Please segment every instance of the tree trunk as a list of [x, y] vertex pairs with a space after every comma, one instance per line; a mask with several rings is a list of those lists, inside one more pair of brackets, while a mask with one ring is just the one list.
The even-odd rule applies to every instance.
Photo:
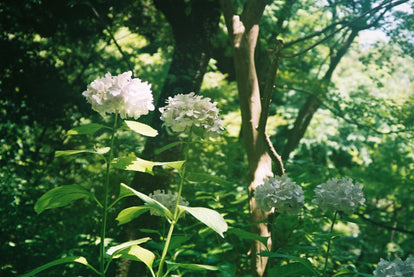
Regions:
[[[221, 4], [225, 19], [233, 51], [236, 74], [242, 120], [242, 137], [247, 155], [249, 167], [247, 178], [249, 195], [250, 221], [257, 224], [252, 224], [252, 232], [260, 236], [266, 237], [270, 237], [270, 233], [265, 223], [258, 223], [266, 220], [268, 213], [264, 212], [258, 208], [253, 194], [257, 186], [263, 183], [263, 179], [272, 176], [272, 160], [269, 154], [267, 141], [265, 132], [259, 131], [259, 124], [262, 110], [262, 106], [258, 80], [256, 71], [254, 55], [259, 31], [259, 23], [266, 5], [267, 1], [248, 1], [246, 2], [241, 16], [235, 15], [231, 0], [222, 0]], [[268, 258], [257, 255], [266, 249], [260, 242], [254, 241], [251, 246], [252, 270], [252, 276], [263, 276]], [[271, 248], [271, 240], [269, 239], [269, 249]]]
[[[141, 156], [146, 159], [160, 161], [171, 161], [180, 159], [180, 149], [173, 149], [156, 156], [153, 151], [177, 139], [168, 134], [162, 124], [158, 108], [164, 106], [168, 97], [181, 93], [186, 94], [190, 92], [198, 93], [211, 55], [213, 41], [217, 32], [220, 15], [219, 1], [203, 0], [194, 0], [190, 1], [180, 0], [154, 0], [154, 4], [165, 16], [171, 26], [174, 39], [174, 52], [168, 74], [159, 97], [156, 103], [156, 108], [153, 114], [151, 126], [159, 131], [159, 135], [154, 138], [148, 138], [143, 152]], [[147, 195], [157, 189], [168, 189], [171, 182], [171, 172], [156, 169], [155, 176], [143, 173], [136, 173], [132, 182], [131, 186]], [[142, 236], [139, 232], [138, 228], [158, 229], [159, 221], [145, 214], [124, 227], [122, 240], [126, 241], [136, 239]], [[137, 277], [142, 276], [146, 269], [141, 263], [122, 260], [117, 269], [117, 276]], [[140, 200], [134, 199], [126, 206], [137, 205], [135, 202]]]

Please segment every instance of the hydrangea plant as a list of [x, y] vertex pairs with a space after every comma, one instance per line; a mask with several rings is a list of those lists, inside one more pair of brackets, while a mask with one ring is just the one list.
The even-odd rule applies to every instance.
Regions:
[[289, 179], [286, 175], [272, 177], [268, 179], [264, 179], [264, 184], [257, 186], [255, 194], [257, 204], [259, 208], [265, 211], [270, 211], [273, 207], [280, 213], [295, 214], [299, 213], [304, 204], [304, 197], [302, 188], [294, 182]]
[[132, 78], [132, 72], [130, 71], [114, 76], [108, 73], [103, 77], [95, 80], [89, 84], [87, 90], [82, 93], [90, 104], [92, 104], [92, 109], [96, 111], [103, 116], [107, 113], [112, 113], [119, 114], [122, 119], [124, 119], [128, 116], [137, 119], [142, 115], [146, 115], [150, 111], [154, 110], [153, 99], [151, 88], [151, 85], [146, 82], [142, 82], [139, 78]]
[[[154, 192], [149, 194], [150, 197], [155, 200], [162, 204], [169, 210], [173, 212], [177, 203], [177, 199], [179, 201], [179, 205], [184, 206], [188, 206], [189, 204], [190, 203], [183, 198], [181, 196], [179, 200], [178, 199], [178, 195], [177, 193], [173, 193], [169, 191], [165, 192], [164, 190], [155, 190]], [[155, 210], [150, 210], [150, 214], [153, 215], [160, 216], [164, 216], [159, 211]]]
[[220, 134], [223, 129], [223, 123], [220, 118], [216, 102], [211, 102], [211, 98], [204, 98], [192, 92], [188, 94], [179, 94], [173, 97], [169, 97], [167, 101], [167, 106], [160, 108], [161, 118], [164, 122], [164, 124], [168, 130], [177, 133], [186, 133], [191, 130], [196, 134], [200, 134], [197, 130], [201, 130], [202, 135], [213, 137], [215, 137]]
[[351, 214], [355, 212], [357, 208], [365, 204], [365, 199], [362, 190], [362, 186], [357, 183], [353, 184], [353, 180], [350, 178], [332, 178], [325, 183], [318, 185], [315, 190], [315, 197], [312, 202], [324, 211], [330, 211], [332, 212], [341, 211], [347, 214]]
[[380, 261], [377, 266], [376, 270], [373, 273], [375, 277], [410, 277], [414, 276], [414, 257], [410, 257], [403, 261], [399, 258], [397, 258], [393, 261], [389, 261], [382, 259], [380, 259]]

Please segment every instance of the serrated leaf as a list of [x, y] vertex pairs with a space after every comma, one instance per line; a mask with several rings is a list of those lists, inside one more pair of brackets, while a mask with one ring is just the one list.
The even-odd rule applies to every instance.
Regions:
[[26, 274], [22, 275], [22, 277], [27, 277], [32, 276], [49, 268], [58, 265], [68, 263], [78, 263], [82, 264], [99, 274], [99, 273], [95, 268], [91, 266], [85, 258], [81, 256], [69, 256], [71, 257], [67, 257], [55, 260], [39, 267]]
[[152, 239], [148, 237], [144, 238], [126, 242], [109, 248], [106, 252], [107, 255], [111, 256], [115, 255], [120, 251], [128, 247], [135, 245], [142, 244]]
[[130, 207], [123, 210], [119, 213], [116, 219], [118, 221], [118, 225], [126, 224], [127, 223], [138, 217], [142, 214], [150, 210], [152, 208], [149, 206], [133, 206], [135, 207]]
[[92, 124], [86, 124], [69, 130], [66, 135], [76, 135], [93, 134], [99, 130], [103, 128], [110, 128], [108, 127], [100, 124], [94, 123], [90, 123]]
[[158, 131], [154, 129], [150, 126], [136, 121], [125, 120], [126, 125], [132, 130], [142, 135], [150, 137], [154, 137], [158, 135]]
[[121, 186], [123, 186], [127, 189], [128, 189], [132, 192], [143, 201], [151, 208], [155, 209], [156, 210], [162, 214], [167, 218], [171, 220], [173, 219], [173, 215], [172, 214], [164, 205], [157, 201], [144, 194], [133, 189], [122, 183], [121, 182]]
[[228, 229], [227, 223], [224, 220], [224, 219], [221, 214], [211, 209], [206, 208], [202, 207], [192, 207], [180, 206], [182, 205], [178, 206], [182, 209], [183, 209], [216, 232], [221, 236], [224, 237], [223, 233]]
[[77, 185], [64, 185], [66, 186], [61, 186], [53, 189], [47, 192], [40, 197], [37, 201], [34, 208], [37, 214], [39, 214], [45, 210], [48, 209], [56, 208], [65, 206], [72, 202], [72, 201], [88, 197], [90, 197], [90, 192], [81, 186]]
[[267, 248], [267, 243], [269, 239], [269, 237], [263, 237], [258, 235], [241, 229], [236, 228], [232, 228], [228, 230], [228, 232], [234, 234], [238, 237], [242, 239], [256, 240], [259, 241]]
[[134, 261], [139, 261], [143, 262], [146, 266], [152, 270], [152, 266], [153, 262], [155, 259], [155, 255], [150, 251], [144, 248], [137, 245], [133, 245], [121, 250], [117, 252], [118, 253], [112, 257], [115, 258], [121, 258], [128, 259]]

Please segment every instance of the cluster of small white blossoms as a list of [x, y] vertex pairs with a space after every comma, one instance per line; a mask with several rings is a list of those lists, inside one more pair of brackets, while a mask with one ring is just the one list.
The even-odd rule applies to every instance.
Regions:
[[377, 266], [376, 270], [373, 273], [375, 277], [413, 277], [414, 275], [414, 257], [410, 257], [403, 261], [399, 258], [398, 258], [393, 261], [389, 261], [382, 259], [380, 259], [380, 261]]
[[[174, 194], [169, 191], [165, 192], [164, 190], [155, 190], [154, 192], [149, 194], [150, 197], [164, 205], [165, 207], [173, 213], [177, 202], [178, 193], [174, 193]], [[180, 197], [179, 204], [182, 206], [187, 206], [190, 204], [182, 197]], [[150, 213], [151, 215], [162, 216], [163, 216], [159, 211], [152, 209], [151, 208]]]
[[151, 89], [151, 85], [146, 82], [142, 82], [139, 78], [131, 78], [133, 72], [129, 71], [113, 77], [109, 72], [104, 76], [106, 77], [98, 78], [88, 85], [87, 90], [82, 93], [86, 98], [88, 102], [92, 104], [92, 109], [98, 112], [102, 117], [107, 113], [120, 113], [121, 118], [132, 117], [137, 120], [142, 115], [148, 114], [148, 112], [154, 110], [153, 99]]
[[223, 123], [219, 117], [219, 112], [216, 102], [212, 103], [210, 98], [204, 98], [195, 94], [194, 92], [187, 94], [179, 94], [173, 97], [169, 97], [167, 101], [166, 100], [167, 105], [159, 109], [161, 113], [161, 117], [167, 129], [173, 132], [187, 132], [194, 127], [202, 129], [205, 135], [210, 137], [214, 137], [220, 134], [223, 129]]
[[265, 211], [270, 211], [273, 206], [279, 213], [295, 214], [299, 213], [304, 204], [304, 197], [302, 188], [294, 182], [289, 179], [286, 175], [280, 176], [282, 177], [277, 176], [269, 178], [264, 180], [264, 184], [260, 185], [256, 187], [255, 195], [257, 206], [261, 209]]
[[357, 183], [353, 184], [353, 180], [350, 178], [332, 178], [325, 183], [318, 185], [315, 189], [315, 197], [312, 202], [324, 211], [330, 211], [332, 212], [341, 211], [347, 214], [351, 214], [355, 212], [357, 208], [365, 203], [365, 199], [362, 190], [362, 186]]

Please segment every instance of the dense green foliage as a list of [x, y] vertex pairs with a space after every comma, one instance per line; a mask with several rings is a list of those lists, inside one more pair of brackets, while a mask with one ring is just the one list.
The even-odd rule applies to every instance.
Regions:
[[[280, 215], [272, 217], [273, 243], [278, 252], [269, 253], [271, 273], [285, 272], [284, 276], [300, 276], [289, 270], [303, 267], [304, 257], [318, 270], [323, 270], [326, 247], [332, 215], [323, 213], [311, 203], [315, 186], [333, 177], [349, 176], [364, 186], [366, 205], [352, 215], [339, 214], [333, 237], [328, 276], [341, 272], [354, 276], [372, 273], [380, 258], [406, 258], [414, 253], [414, 204], [412, 196], [414, 192], [414, 58], [412, 1], [395, 12], [388, 11], [385, 17], [374, 24], [371, 18], [351, 21], [355, 25], [372, 23], [371, 30], [381, 31], [387, 39], [369, 43], [363, 41], [367, 33], [360, 32], [336, 67], [329, 79], [325, 79], [332, 58], [350, 33], [344, 29], [300, 56], [288, 57], [318, 41], [322, 37], [313, 37], [303, 42], [288, 44], [318, 31], [338, 20], [346, 20], [368, 8], [364, 5], [370, 1], [317, 1], [287, 1], [270, 1], [263, 16], [258, 52], [271, 48], [274, 36], [286, 42], [285, 58], [281, 60], [270, 111], [267, 130], [277, 151], [283, 151], [299, 111], [310, 95], [316, 97], [320, 103], [303, 138], [284, 163], [288, 176], [302, 186], [305, 192], [305, 208], [300, 216]], [[172, 59], [173, 39], [169, 24], [151, 1], [77, 1], [30, 0], [26, 1], [2, 1], [0, 5], [1, 23], [0, 46], [0, 181], [0, 276], [17, 276], [55, 259], [76, 255], [86, 256], [91, 264], [98, 264], [100, 232], [99, 227], [100, 215], [92, 200], [78, 200], [62, 208], [47, 210], [38, 215], [34, 209], [35, 202], [50, 189], [65, 185], [79, 185], [101, 195], [105, 164], [98, 156], [84, 154], [56, 157], [55, 151], [73, 149], [92, 149], [108, 145], [109, 135], [103, 131], [81, 136], [68, 135], [67, 130], [92, 122], [109, 125], [110, 119], [103, 119], [92, 110], [81, 95], [90, 81], [109, 72], [117, 74], [131, 69], [138, 78], [151, 82], [155, 99], [159, 96]], [[223, 135], [210, 143], [196, 142], [189, 150], [188, 176], [182, 196], [194, 206], [208, 207], [222, 213], [230, 228], [222, 238], [187, 215], [180, 223], [171, 253], [176, 262], [207, 264], [220, 267], [220, 272], [198, 271], [197, 276], [249, 276], [250, 268], [248, 253], [251, 239], [260, 239], [249, 233], [249, 216], [246, 177], [247, 166], [240, 137], [240, 110], [232, 68], [227, 61], [232, 52], [227, 44], [225, 26], [221, 21], [219, 34], [213, 38], [214, 50], [199, 93], [217, 102], [226, 128]], [[120, 129], [116, 156], [140, 155], [145, 145], [145, 137]], [[53, 267], [37, 276], [94, 276], [92, 271], [76, 264]], [[121, 209], [130, 204], [124, 199], [110, 210], [107, 235], [111, 243], [119, 242], [123, 228], [114, 220]], [[112, 170], [110, 196], [117, 197], [120, 183], [130, 184], [133, 172]], [[141, 227], [141, 231], [153, 237], [165, 237], [167, 231], [163, 222], [156, 231]], [[148, 243], [154, 249], [161, 248], [159, 240]], [[258, 59], [258, 68], [266, 69], [267, 63]], [[109, 268], [108, 276], [115, 276], [116, 267]], [[327, 37], [332, 29], [326, 29], [320, 36]], [[139, 121], [150, 122], [150, 117], [144, 116]], [[171, 191], [176, 188], [178, 182], [172, 182]], [[191, 270], [183, 276], [196, 276]], [[308, 276], [305, 269], [301, 274]]]

